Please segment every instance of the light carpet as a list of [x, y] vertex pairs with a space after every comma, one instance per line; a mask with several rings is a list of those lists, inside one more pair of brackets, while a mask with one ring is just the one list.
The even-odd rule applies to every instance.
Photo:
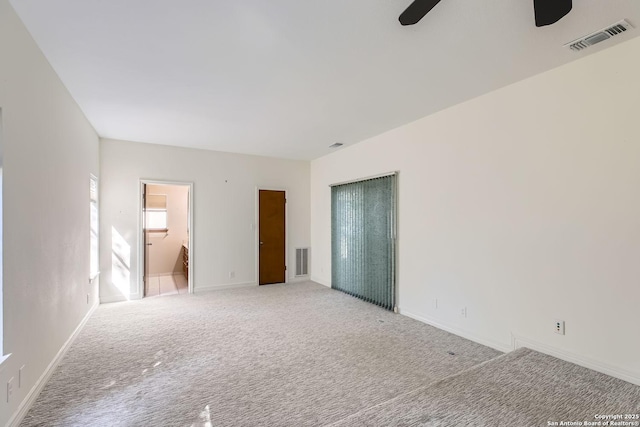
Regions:
[[465, 370], [497, 356], [499, 352], [311, 282], [152, 298], [131, 302], [102, 305], [97, 309], [57, 368], [23, 421], [22, 426], [316, 426], [329, 424], [423, 386]]
[[[521, 348], [461, 373], [418, 389], [353, 415], [330, 426], [333, 427], [374, 426], [422, 426], [439, 427], [462, 426], [494, 427], [505, 426], [585, 426], [592, 425], [639, 426], [640, 422], [637, 417], [640, 412], [640, 387], [608, 376], [525, 348]], [[597, 415], [619, 416], [621, 418], [604, 418]]]

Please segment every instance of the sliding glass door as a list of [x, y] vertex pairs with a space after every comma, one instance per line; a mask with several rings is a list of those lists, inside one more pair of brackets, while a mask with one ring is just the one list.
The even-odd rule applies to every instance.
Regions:
[[390, 310], [395, 309], [396, 211], [396, 174], [331, 186], [332, 196], [332, 288], [339, 290]]

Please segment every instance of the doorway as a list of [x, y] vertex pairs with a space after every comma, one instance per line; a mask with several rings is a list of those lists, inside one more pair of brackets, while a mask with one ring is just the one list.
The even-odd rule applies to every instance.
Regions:
[[258, 194], [258, 267], [259, 285], [286, 283], [286, 192], [281, 190], [273, 190], [259, 189]]
[[191, 250], [192, 220], [192, 184], [154, 181], [141, 181], [142, 201], [141, 205], [142, 229], [142, 265], [141, 296], [146, 297], [152, 297], [183, 294], [192, 292], [193, 255]]

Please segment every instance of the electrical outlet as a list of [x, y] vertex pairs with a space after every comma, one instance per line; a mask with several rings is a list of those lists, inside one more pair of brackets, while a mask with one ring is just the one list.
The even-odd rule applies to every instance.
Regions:
[[234, 271], [230, 271], [229, 274], [229, 278], [231, 279], [235, 278], [235, 273]]
[[438, 301], [437, 297], [434, 301], [434, 308], [437, 309], [438, 309], [439, 305], [438, 306]]
[[6, 402], [9, 403], [13, 392], [13, 382], [14, 378], [12, 377], [7, 383], [7, 393]]
[[467, 307], [463, 307], [461, 310], [461, 316], [465, 318], [467, 317]]
[[24, 380], [24, 369], [26, 365], [23, 365], [19, 370], [18, 388], [21, 388]]
[[90, 293], [87, 293], [87, 304], [91, 303], [90, 302]]
[[556, 333], [561, 335], [565, 335], [565, 322], [562, 320], [555, 320], [555, 331]]

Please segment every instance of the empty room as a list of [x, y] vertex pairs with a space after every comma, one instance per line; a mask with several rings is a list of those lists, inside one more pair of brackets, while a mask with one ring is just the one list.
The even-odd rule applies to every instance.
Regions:
[[249, 1], [0, 0], [0, 426], [528, 426], [640, 426], [640, 106], [640, 3], [636, 0], [547, 0], [464, 2], [451, 0]]

